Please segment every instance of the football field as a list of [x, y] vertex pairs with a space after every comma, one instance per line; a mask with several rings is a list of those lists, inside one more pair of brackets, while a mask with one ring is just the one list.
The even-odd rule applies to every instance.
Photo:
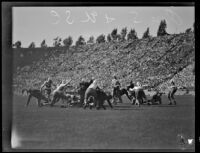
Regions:
[[[129, 100], [123, 97], [124, 102], [122, 104], [114, 105], [114, 109], [110, 109], [106, 102], [107, 110], [86, 109], [74, 107], [66, 108], [61, 108], [61, 103], [58, 103], [53, 107], [44, 106], [39, 109], [36, 104], [36, 99], [32, 99], [29, 106], [25, 107], [26, 102], [28, 97], [24, 96], [13, 96], [13, 113], [12, 118], [13, 122], [12, 127], [12, 144], [18, 149], [185, 149], [195, 149], [195, 144], [188, 143], [188, 139], [194, 139], [195, 133], [195, 97], [190, 95], [184, 95], [182, 96], [176, 95], [177, 105], [168, 105], [167, 96], [162, 97], [163, 101], [163, 105], [142, 105], [139, 107], [131, 105]], [[179, 138], [183, 135], [183, 141]]]

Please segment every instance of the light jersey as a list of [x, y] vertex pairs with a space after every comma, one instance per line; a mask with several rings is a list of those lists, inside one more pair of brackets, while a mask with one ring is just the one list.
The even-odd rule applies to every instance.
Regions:
[[128, 89], [131, 91], [139, 90], [140, 89], [144, 89], [140, 86], [136, 86], [133, 88]]
[[171, 89], [176, 88], [178, 88], [174, 85], [171, 85], [170, 87]]
[[96, 89], [98, 85], [97, 84], [97, 80], [92, 81], [94, 82], [87, 88], [91, 88]]

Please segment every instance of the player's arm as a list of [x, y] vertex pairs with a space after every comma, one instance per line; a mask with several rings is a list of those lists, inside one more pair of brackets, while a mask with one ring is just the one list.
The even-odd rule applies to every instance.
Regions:
[[72, 80], [70, 78], [70, 80], [66, 82], [64, 86], [67, 87], [70, 83]]

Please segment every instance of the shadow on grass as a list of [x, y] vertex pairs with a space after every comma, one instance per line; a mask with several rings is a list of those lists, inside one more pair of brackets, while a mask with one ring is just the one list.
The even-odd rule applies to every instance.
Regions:
[[41, 107], [50, 107], [54, 108], [52, 107], [56, 108], [60, 108], [58, 107], [63, 108], [80, 108], [83, 106], [80, 104], [75, 104], [67, 106], [66, 104], [55, 104], [52, 106], [49, 104], [47, 104]]
[[131, 105], [114, 105], [114, 109], [117, 110], [143, 110], [143, 108], [147, 108], [148, 106], [148, 108], [153, 107], [180, 107], [181, 106], [182, 107], [184, 105], [170, 105], [166, 104], [168, 105], [164, 104], [166, 105], [160, 104], [162, 105], [154, 104], [156, 105], [151, 105], [143, 104], [139, 106], [141, 107], [135, 106], [137, 105], [133, 105], [129, 104]]
[[166, 105], [160, 104], [162, 105], [149, 105], [147, 106], [154, 107], [177, 107], [177, 105]]
[[151, 107], [192, 107], [194, 106], [188, 104], [180, 105], [178, 104], [174, 105], [162, 104], [160, 105], [148, 105]]
[[141, 110], [144, 110], [144, 108], [138, 107], [133, 107], [135, 108], [131, 107], [133, 108], [113, 108], [113, 110], [139, 110], [137, 111]]
[[129, 105], [114, 105], [113, 108], [115, 110], [143, 110], [142, 106], [139, 107], [135, 105], [127, 104]]
[[[192, 105], [173, 105], [163, 104], [159, 105], [159, 104], [150, 105], [144, 104], [140, 105], [140, 107], [139, 107], [135, 105], [129, 104], [121, 105], [123, 104], [119, 104], [117, 105], [113, 105], [113, 110], [145, 110], [145, 108], [158, 107], [162, 107], [167, 108], [172, 107], [176, 108], [174, 107], [189, 107]], [[45, 107], [54, 108], [69, 109], [83, 109], [83, 107], [81, 106], [76, 105], [72, 106], [58, 105], [51, 106], [49, 105], [45, 105], [47, 106], [42, 106]], [[105, 106], [106, 108], [106, 110], [110, 110], [110, 107], [109, 106]], [[94, 109], [96, 110], [96, 108], [91, 108]]]

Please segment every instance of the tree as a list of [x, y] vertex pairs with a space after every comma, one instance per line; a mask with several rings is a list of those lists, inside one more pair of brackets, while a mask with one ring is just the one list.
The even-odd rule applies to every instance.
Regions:
[[14, 43], [13, 45], [14, 46], [12, 47], [21, 48], [21, 41], [18, 41]]
[[117, 41], [120, 41], [121, 39], [121, 35], [119, 34], [117, 34]]
[[61, 43], [62, 39], [58, 37], [57, 36], [54, 40], [53, 46], [56, 47], [60, 47], [61, 45]]
[[46, 48], [47, 46], [46, 41], [44, 39], [41, 44], [41, 48]]
[[113, 29], [113, 31], [111, 33], [112, 40], [115, 40], [113, 41], [117, 40], [117, 29]]
[[193, 31], [191, 30], [193, 29], [189, 28], [187, 29], [186, 29], [185, 33], [189, 33]]
[[35, 43], [33, 41], [29, 46], [28, 48], [35, 48]]
[[104, 43], [105, 41], [105, 35], [101, 34], [101, 35], [97, 37], [96, 42], [99, 43]]
[[73, 41], [71, 36], [69, 36], [69, 37], [63, 40], [63, 42], [64, 46], [68, 48], [72, 45]]
[[165, 20], [161, 20], [157, 33], [157, 37], [158, 36], [170, 35], [166, 32], [167, 25]]
[[111, 35], [109, 33], [107, 36], [107, 41], [110, 42], [111, 42], [112, 38], [111, 40]]
[[86, 42], [92, 44], [94, 43], [94, 37], [92, 36], [88, 38], [90, 39]]
[[81, 36], [79, 36], [78, 40], [76, 42], [76, 46], [85, 45], [86, 43], [85, 44], [85, 39]]
[[148, 27], [146, 31], [144, 33], [142, 38], [145, 39], [146, 38], [150, 38], [149, 27]]
[[137, 34], [135, 30], [136, 29], [131, 29], [127, 36], [127, 40], [133, 40], [138, 39]]
[[126, 27], [122, 29], [121, 32], [121, 40], [124, 41], [127, 33], [127, 28]]

